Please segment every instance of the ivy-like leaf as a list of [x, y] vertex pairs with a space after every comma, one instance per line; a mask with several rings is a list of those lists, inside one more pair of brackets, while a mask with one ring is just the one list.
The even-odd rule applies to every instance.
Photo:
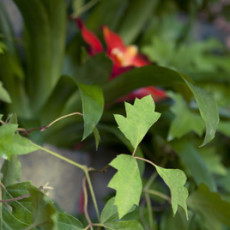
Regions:
[[151, 96], [150, 95], [145, 97], [141, 99], [135, 99], [134, 105], [128, 104], [130, 103], [125, 103], [125, 106], [127, 117], [122, 116], [118, 114], [114, 115], [115, 119], [118, 124], [121, 131], [131, 143], [135, 150], [139, 144], [142, 140], [151, 126], [159, 119], [160, 115], [158, 112], [155, 112], [155, 104]]
[[16, 135], [16, 131], [18, 126], [17, 124], [5, 124], [0, 127], [0, 156], [6, 159], [10, 158], [10, 156], [14, 154], [16, 155], [20, 155], [29, 153], [34, 151], [38, 149], [37, 147], [33, 145], [31, 141], [17, 134]]
[[100, 87], [99, 87], [95, 85], [90, 85], [78, 84], [80, 92], [82, 103], [83, 110], [84, 126], [84, 130], [83, 139], [84, 139], [91, 134], [99, 121], [103, 113], [104, 105], [104, 100], [103, 93]]
[[180, 138], [186, 134], [192, 131], [196, 132], [200, 137], [204, 131], [204, 124], [201, 118], [198, 114], [192, 112], [187, 106], [181, 95], [177, 94], [169, 93], [169, 96], [173, 99], [174, 99], [175, 103], [170, 110], [174, 113], [175, 117], [172, 122], [170, 126], [169, 134], [168, 135], [168, 139], [171, 140], [175, 138]]
[[184, 187], [184, 185], [186, 181], [186, 177], [183, 171], [178, 169], [166, 169], [155, 165], [157, 171], [161, 178], [162, 178], [169, 188], [171, 193], [171, 203], [174, 215], [176, 214], [179, 205], [180, 206], [183, 208], [187, 218], [188, 220], [188, 216], [186, 200], [188, 196], [188, 191], [186, 187]]
[[116, 195], [114, 204], [117, 206], [119, 218], [121, 218], [130, 211], [130, 210], [133, 206], [134, 205], [138, 205], [139, 203], [140, 198], [142, 190], [142, 182], [138, 166], [136, 159], [131, 156], [123, 154], [121, 154], [116, 157], [110, 164], [110, 165], [118, 170], [118, 171], [111, 180], [107, 186], [116, 190]]
[[230, 226], [230, 203], [222, 199], [219, 194], [215, 192], [211, 192], [205, 184], [201, 184], [198, 189], [198, 190], [193, 193], [192, 194], [188, 199], [188, 206], [193, 210], [199, 213], [203, 218], [205, 222], [205, 223], [209, 230], [216, 229], [218, 229], [214, 227], [220, 225], [220, 223], [227, 224], [225, 225]]

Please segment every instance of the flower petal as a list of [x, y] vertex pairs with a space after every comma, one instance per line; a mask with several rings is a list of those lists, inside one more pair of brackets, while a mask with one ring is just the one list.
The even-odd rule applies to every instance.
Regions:
[[102, 27], [105, 41], [107, 45], [108, 52], [109, 56], [110, 54], [114, 48], [119, 49], [122, 51], [125, 49], [125, 46], [120, 36], [115, 33], [108, 28], [107, 26], [104, 26]]
[[77, 18], [76, 21], [76, 23], [79, 29], [81, 30], [83, 38], [85, 41], [90, 47], [90, 48], [89, 52], [91, 56], [95, 55], [101, 52], [103, 52], [103, 48], [102, 45], [98, 39], [95, 35], [94, 33], [87, 29], [80, 18]]

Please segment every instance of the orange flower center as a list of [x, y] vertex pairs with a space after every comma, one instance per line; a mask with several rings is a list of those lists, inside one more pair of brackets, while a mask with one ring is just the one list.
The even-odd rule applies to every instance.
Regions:
[[123, 67], [131, 66], [132, 62], [135, 57], [138, 53], [138, 48], [136, 46], [132, 45], [130, 46], [126, 46], [124, 50], [118, 49], [120, 48], [113, 48], [111, 52], [111, 54], [116, 60], [122, 68]]

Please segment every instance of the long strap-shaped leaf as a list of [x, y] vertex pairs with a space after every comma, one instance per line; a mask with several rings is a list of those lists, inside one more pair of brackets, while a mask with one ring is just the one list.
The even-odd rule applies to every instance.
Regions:
[[212, 96], [208, 94], [200, 88], [195, 86], [190, 82], [188, 77], [175, 71], [171, 70], [167, 68], [161, 67], [154, 65], [150, 65], [139, 68], [134, 69], [123, 74], [104, 85], [103, 89], [104, 89], [105, 102], [107, 103], [111, 102], [117, 98], [127, 94], [135, 89], [151, 85], [157, 86], [168, 87], [173, 87], [182, 93], [187, 97], [193, 96], [195, 99], [199, 108], [200, 113], [206, 127], [206, 134], [202, 146], [206, 144], [211, 141], [214, 137], [215, 133], [219, 120], [219, 116], [217, 106], [215, 101]]
[[64, 0], [29, 0], [31, 1], [23, 0], [14, 0], [23, 16], [26, 33], [26, 40], [25, 44], [27, 61], [27, 66], [28, 74], [27, 78], [29, 87], [29, 93], [31, 100], [31, 105], [34, 113], [36, 113], [43, 105], [60, 76], [60, 72], [64, 49], [65, 39], [66, 12]]

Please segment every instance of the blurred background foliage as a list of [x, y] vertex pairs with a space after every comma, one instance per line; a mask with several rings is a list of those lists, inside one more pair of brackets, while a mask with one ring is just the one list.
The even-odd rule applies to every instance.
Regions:
[[[191, 193], [203, 182], [209, 188], [200, 188], [201, 193], [211, 197], [217, 191], [221, 194], [222, 200], [217, 199], [209, 206], [201, 208], [192, 204], [192, 200], [201, 199], [196, 193], [189, 199], [191, 211], [191, 218], [189, 222], [184, 222], [183, 217], [179, 213], [174, 219], [166, 209], [167, 205], [157, 201], [153, 196], [153, 206], [157, 209], [154, 213], [154, 226], [161, 225], [160, 229], [181, 229], [177, 223], [184, 223], [183, 229], [213, 229], [209, 222], [211, 218], [215, 223], [216, 229], [229, 229], [230, 223], [228, 210], [222, 210], [221, 202], [228, 202], [226, 207], [230, 208], [230, 190], [229, 186], [230, 170], [230, 89], [230, 1], [226, 0], [160, 0], [88, 0], [15, 0], [11, 2], [0, 1], [0, 77], [2, 84], [0, 88], [1, 105], [0, 109], [2, 114], [16, 114], [20, 126], [27, 129], [44, 126], [62, 115], [82, 110], [81, 97], [78, 83], [91, 85], [95, 84], [102, 88], [104, 92], [105, 108], [100, 122], [97, 127], [101, 137], [100, 145], [111, 149], [128, 151], [120, 144], [121, 139], [128, 148], [127, 140], [115, 130], [114, 113], [124, 113], [123, 104], [115, 101], [126, 92], [119, 87], [126, 88], [125, 81], [120, 80], [121, 85], [111, 87], [109, 79], [112, 67], [112, 62], [104, 53], [91, 57], [87, 54], [87, 45], [84, 41], [75, 23], [74, 18], [79, 17], [83, 20], [86, 26], [96, 34], [104, 44], [101, 26], [106, 25], [112, 30], [120, 35], [126, 45], [135, 44], [141, 53], [146, 55], [149, 60], [155, 65], [166, 67], [189, 76], [195, 85], [203, 89], [215, 98], [220, 116], [220, 120], [215, 139], [207, 146], [199, 148], [205, 131], [205, 127], [199, 113], [197, 105], [185, 91], [181, 88], [170, 86], [163, 88], [168, 94], [168, 98], [156, 104], [157, 110], [163, 114], [157, 125], [152, 128], [141, 146], [140, 153], [155, 162], [170, 167], [184, 169], [188, 178], [188, 187]], [[44, 132], [36, 131], [30, 133], [29, 137], [39, 143], [47, 142], [59, 146], [64, 146], [70, 148], [78, 148], [84, 128], [82, 117], [72, 117], [59, 122]], [[95, 147], [93, 134], [81, 143], [81, 148], [88, 152]], [[130, 82], [130, 91], [135, 90], [137, 85], [143, 86], [141, 75], [137, 83]], [[158, 181], [154, 186], [164, 191], [164, 186]], [[216, 215], [216, 211], [221, 212], [222, 217]], [[143, 214], [141, 222], [147, 217]], [[150, 229], [146, 220], [146, 229]], [[170, 81], [170, 74], [166, 77]], [[147, 167], [147, 176], [150, 171]]]

